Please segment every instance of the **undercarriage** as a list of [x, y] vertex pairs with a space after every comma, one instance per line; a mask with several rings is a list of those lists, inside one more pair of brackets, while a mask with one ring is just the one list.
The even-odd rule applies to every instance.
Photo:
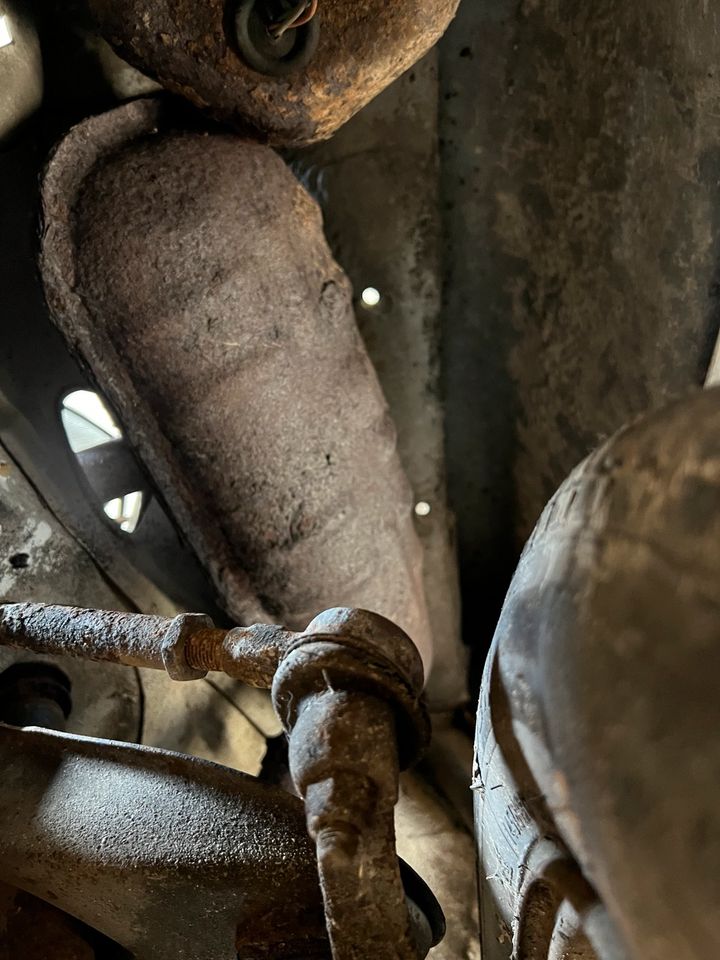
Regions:
[[720, 953], [717, 695], [720, 478], [717, 146], [719, 10], [682, 0], [635, 6], [423, 0], [82, 1], [66, 4], [0, 1], [0, 960], [705, 960]]

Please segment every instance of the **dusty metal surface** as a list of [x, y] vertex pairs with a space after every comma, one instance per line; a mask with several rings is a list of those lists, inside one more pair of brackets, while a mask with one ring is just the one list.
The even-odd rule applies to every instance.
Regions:
[[61, 144], [45, 177], [43, 275], [54, 318], [103, 383], [133, 443], [161, 489], [175, 517], [210, 572], [229, 612], [239, 622], [274, 618], [300, 629], [321, 609], [339, 603], [369, 607], [394, 619], [412, 636], [429, 665], [431, 641], [421, 578], [422, 552], [413, 528], [411, 495], [395, 450], [395, 436], [377, 381], [354, 325], [347, 281], [328, 253], [317, 208], [271, 150], [227, 136], [196, 133], [153, 133], [164, 118], [158, 102], [138, 101], [79, 126]]
[[[330, 141], [292, 154], [292, 167], [320, 204], [330, 249], [352, 283], [358, 327], [377, 372], [398, 433], [398, 450], [420, 512], [413, 519], [424, 550], [424, 580], [435, 651], [435, 666], [427, 680], [427, 694], [432, 707], [452, 707], [467, 698], [466, 651], [460, 641], [460, 608], [453, 519], [446, 504], [443, 412], [440, 379], [440, 311], [441, 283], [439, 170], [437, 135], [438, 94], [437, 57], [433, 51], [345, 125]], [[362, 296], [367, 287], [376, 290], [381, 300], [375, 305], [365, 305]]]
[[[39, 178], [50, 145], [31, 133], [0, 153], [0, 286], [3, 312], [14, 321], [5, 325], [0, 343], [0, 441], [46, 505], [41, 513], [50, 513], [82, 544], [125, 600], [118, 602], [107, 600], [104, 593], [94, 594], [91, 585], [98, 582], [97, 574], [84, 586], [78, 570], [74, 600], [68, 579], [74, 566], [61, 575], [56, 595], [35, 594], [34, 600], [53, 599], [90, 606], [125, 607], [129, 602], [149, 612], [175, 613], [182, 605], [214, 613], [213, 591], [191, 551], [181, 541], [158, 500], [153, 497], [134, 535], [126, 537], [104, 514], [101, 501], [84, 480], [61, 423], [59, 403], [69, 391], [94, 388], [86, 374], [70, 356], [62, 338], [50, 321], [37, 270]], [[24, 575], [26, 581], [35, 575], [32, 570]]]
[[[164, 670], [177, 680], [202, 680], [208, 668], [224, 669], [232, 677], [247, 672], [256, 684], [273, 681], [273, 702], [290, 738], [290, 771], [300, 796], [304, 798], [308, 832], [315, 841], [327, 928], [335, 960], [417, 960], [443, 937], [442, 915], [430, 892], [425, 889], [421, 902], [408, 902], [395, 847], [394, 819], [399, 770], [414, 762], [428, 743], [429, 725], [422, 699], [423, 673], [421, 657], [408, 637], [390, 621], [362, 610], [329, 610], [314, 619], [302, 635], [263, 625], [226, 631], [215, 629], [208, 617], [188, 614], [169, 620], [154, 616], [25, 603], [0, 606], [0, 642], [40, 652], [64, 652], [69, 655]], [[268, 647], [275, 662], [274, 676], [266, 678], [255, 669], [268, 658]], [[111, 763], [110, 753], [100, 741], [94, 745], [98, 758]], [[5, 879], [35, 893], [36, 887], [9, 874]], [[124, 783], [124, 801], [131, 802], [132, 784]], [[146, 941], [149, 947], [159, 933], [155, 929]], [[190, 882], [188, 870], [182, 871], [183, 881]], [[73, 795], [70, 789], [62, 791], [65, 799]], [[98, 928], [114, 937], [107, 925]]]
[[40, 44], [33, 15], [29, 5], [23, 0], [3, 0], [0, 10], [0, 142], [18, 134], [23, 124], [30, 120], [39, 107], [42, 100], [43, 88], [43, 73]]
[[628, 4], [614, 0], [590, 4], [466, 0], [440, 46], [441, 81], [442, 207], [447, 236], [446, 299], [443, 322], [446, 369], [450, 502], [456, 512], [468, 634], [488, 640], [520, 547], [554, 490], [579, 460], [629, 419], [702, 382], [718, 323], [718, 125], [720, 98], [717, 70], [720, 13], [716, 5], [678, 0]]
[[[59, 657], [4, 647], [0, 649], [0, 672], [19, 662], [53, 663], [67, 675], [72, 686], [72, 709], [65, 728], [71, 733], [143, 743], [200, 756], [257, 776], [266, 750], [266, 737], [279, 735], [281, 729], [266, 692], [251, 689], [219, 674], [200, 684], [178, 684], [154, 671], [130, 671], [109, 663], [93, 663], [77, 658]], [[82, 603], [120, 610], [126, 603], [103, 576], [88, 553], [72, 537], [42, 501], [9, 453], [0, 446], [0, 542], [4, 551], [0, 563], [0, 602], [58, 599], [69, 604], [75, 597]]]
[[42, 602], [54, 599], [61, 603], [99, 604], [118, 609], [123, 607], [123, 597], [109, 585], [90, 556], [72, 537], [43, 502], [7, 449], [0, 444], [0, 528], [2, 532], [0, 559], [0, 602], [34, 600]]
[[[720, 536], [720, 391], [710, 388], [624, 428], [575, 470], [549, 503], [525, 551], [503, 612], [486, 672], [478, 720], [476, 786], [486, 948], [490, 960], [507, 957], [528, 928], [547, 929], [547, 912], [568, 896], [567, 878], [548, 878], [542, 847], [551, 842], [589, 886], [579, 910], [587, 938], [599, 958], [700, 960], [720, 950], [717, 916], [720, 839], [717, 816], [720, 761], [714, 732], [720, 720], [716, 691], [718, 606], [717, 583]], [[549, 907], [528, 913], [529, 882], [543, 879], [554, 897]], [[576, 956], [587, 957], [587, 942], [575, 938]]]
[[321, 901], [312, 846], [305, 833], [302, 803], [278, 789], [211, 763], [160, 751], [33, 730], [22, 731], [0, 726], [3, 779], [0, 807], [2, 880], [20, 887], [69, 912], [130, 950], [137, 959], [231, 960], [272, 956], [327, 956]]
[[[90, 557], [66, 531], [41, 500], [8, 452], [0, 445], [0, 601], [56, 598], [69, 602], [75, 597], [82, 602], [122, 607], [124, 600], [108, 584]], [[0, 673], [19, 661], [55, 664], [68, 676], [73, 688], [73, 707], [67, 722], [67, 730], [76, 733], [133, 740], [139, 736], [141, 716], [139, 683], [136, 674], [105, 664], [96, 666], [79, 661], [19, 652], [3, 647], [0, 651]]]
[[[41, 950], [53, 932], [69, 957], [86, 957], [81, 946], [91, 944], [104, 959], [127, 956], [112, 945], [126, 947], [137, 960], [172, 956], [194, 960], [329, 957], [313, 852], [305, 832], [301, 803], [287, 793], [214, 764], [172, 753], [28, 729], [23, 731], [0, 725], [0, 748], [6, 780], [0, 806], [2, 825], [0, 879], [23, 889], [19, 896], [0, 884], [0, 951], [19, 941], [25, 928], [25, 953], [36, 943]], [[419, 937], [442, 933], [442, 918], [432, 894], [410, 867], [399, 864], [413, 926]], [[36, 919], [35, 939], [27, 937], [28, 916]], [[357, 956], [365, 958], [376, 956], [359, 946]], [[35, 902], [26, 892], [31, 891], [41, 899]]]
[[320, 28], [318, 48], [307, 67], [287, 77], [269, 77], [249, 68], [239, 54], [235, 37], [234, 8], [215, 0], [202, 4], [139, 0], [92, 0], [90, 6], [105, 36], [126, 60], [206, 111], [245, 130], [252, 128], [275, 144], [306, 143], [326, 138], [428, 51], [445, 30], [457, 7], [457, 0], [404, 0], [389, 4], [379, 0], [321, 0], [317, 16]]

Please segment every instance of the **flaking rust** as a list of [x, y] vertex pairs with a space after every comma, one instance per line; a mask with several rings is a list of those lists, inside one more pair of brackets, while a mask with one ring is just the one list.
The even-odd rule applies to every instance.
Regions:
[[458, 0], [321, 0], [318, 7], [319, 41], [313, 57], [304, 69], [288, 77], [267, 76], [250, 68], [243, 60], [233, 33], [234, 6], [217, 0], [199, 3], [152, 0], [91, 0], [90, 6], [103, 33], [126, 60], [217, 118], [246, 130], [252, 129], [276, 144], [289, 145], [325, 139], [434, 46], [456, 11]]
[[[201, 679], [205, 666], [223, 670], [231, 677], [272, 684], [273, 703], [289, 737], [289, 766], [295, 787], [305, 802], [306, 829], [314, 841], [327, 929], [334, 960], [420, 960], [444, 935], [444, 917], [430, 890], [396, 856], [394, 821], [399, 772], [421, 756], [429, 737], [429, 719], [422, 697], [422, 662], [410, 638], [388, 620], [368, 611], [332, 609], [315, 618], [300, 635], [261, 625], [227, 631], [216, 629], [206, 616], [185, 613], [171, 621], [161, 617], [25, 603], [0, 605], [0, 642], [42, 653], [65, 651], [68, 655], [166, 670], [175, 680]], [[117, 745], [87, 739], [86, 750], [95, 750], [101, 765]], [[168, 762], [168, 767], [199, 762], [177, 756]], [[131, 756], [154, 763], [142, 751]], [[262, 789], [248, 780], [246, 791]], [[217, 805], [216, 790], [206, 800]], [[142, 805], [153, 812], [158, 805], [151, 802]], [[209, 858], [217, 867], [218, 849]], [[180, 870], [180, 880], [188, 881], [187, 871]], [[252, 815], [246, 827], [251, 834]], [[76, 797], [77, 790], [62, 796]]]

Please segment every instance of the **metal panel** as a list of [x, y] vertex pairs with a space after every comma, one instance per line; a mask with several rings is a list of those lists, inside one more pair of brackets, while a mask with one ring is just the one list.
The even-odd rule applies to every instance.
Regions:
[[466, 0], [441, 45], [442, 206], [446, 230], [446, 303], [443, 316], [451, 504], [457, 513], [467, 632], [486, 645], [519, 545], [565, 474], [601, 440], [634, 416], [702, 382], [718, 326], [718, 297], [720, 85], [717, 79], [720, 12], [716, 6], [681, 0], [583, 3], [567, 0], [550, 3]]
[[[396, 82], [337, 133], [331, 141], [293, 156], [293, 166], [322, 205], [326, 234], [334, 254], [353, 283], [355, 308], [360, 330], [379, 377], [397, 429], [399, 454], [411, 483], [416, 505], [415, 525], [424, 547], [424, 579], [436, 652], [436, 665], [429, 679], [428, 693], [434, 706], [452, 706], [466, 697], [466, 656], [459, 637], [459, 595], [453, 519], [446, 505], [443, 408], [441, 400], [439, 341], [441, 274], [437, 136], [437, 59], [434, 51]], [[381, 298], [375, 306], [364, 303], [362, 294], [368, 287], [377, 291]]]

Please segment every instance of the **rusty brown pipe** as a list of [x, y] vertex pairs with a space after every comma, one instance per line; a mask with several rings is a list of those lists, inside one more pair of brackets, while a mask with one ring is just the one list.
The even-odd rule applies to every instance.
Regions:
[[[308, 831], [316, 843], [319, 877], [324, 900], [327, 927], [335, 960], [415, 960], [425, 952], [417, 945], [406, 902], [397, 857], [392, 854], [395, 848], [394, 807], [397, 800], [399, 764], [392, 706], [372, 696], [344, 694], [334, 689], [305, 698], [290, 739], [290, 767], [294, 782], [304, 798]], [[324, 733], [321, 744], [306, 735], [319, 727]]]
[[135, 667], [166, 670], [173, 680], [201, 679], [210, 671], [220, 671], [250, 686], [268, 688], [284, 652], [296, 635], [277, 626], [262, 624], [228, 630], [216, 628], [210, 618], [201, 614], [182, 614], [174, 618], [116, 611], [106, 611], [36, 603], [0, 604], [0, 644], [20, 647], [38, 653], [80, 657], [92, 660], [113, 662]]
[[421, 703], [422, 663], [410, 640], [396, 625], [365, 611], [336, 609], [320, 614], [293, 643], [283, 659], [273, 681], [273, 702], [290, 735], [289, 767], [296, 787], [305, 801], [308, 831], [316, 842], [320, 880], [334, 960], [415, 960], [426, 953], [434, 939], [420, 940], [407, 907], [395, 849], [394, 808], [397, 801], [399, 770], [411, 764], [423, 750], [428, 740], [427, 716]]

